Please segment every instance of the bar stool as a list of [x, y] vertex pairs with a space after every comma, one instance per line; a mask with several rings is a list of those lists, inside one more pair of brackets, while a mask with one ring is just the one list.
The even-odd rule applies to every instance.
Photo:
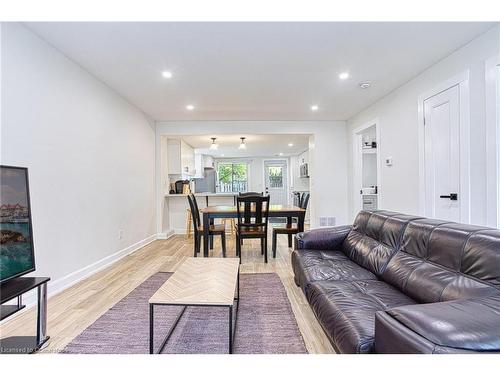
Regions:
[[192, 216], [191, 211], [189, 208], [185, 211], [187, 211], [186, 226], [186, 237], [188, 240], [191, 236], [192, 226]]
[[224, 225], [224, 228], [227, 228], [226, 224], [228, 220], [230, 224], [230, 231], [231, 235], [234, 235], [235, 233], [235, 226], [236, 228], [235, 219], [233, 218], [222, 218], [221, 220], [221, 224]]

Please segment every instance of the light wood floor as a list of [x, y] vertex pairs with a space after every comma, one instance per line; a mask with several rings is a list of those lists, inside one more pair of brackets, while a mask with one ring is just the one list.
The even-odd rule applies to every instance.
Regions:
[[[157, 240], [99, 272], [58, 294], [48, 300], [48, 333], [51, 338], [41, 352], [52, 353], [62, 350], [69, 342], [110, 308], [150, 276], [160, 271], [169, 272], [175, 271], [182, 260], [193, 255], [193, 246], [192, 239], [188, 240], [183, 235], [177, 235], [165, 240]], [[290, 260], [291, 249], [287, 247], [286, 236], [279, 236], [277, 256], [274, 260], [271, 254], [271, 241], [269, 241], [269, 263], [265, 264], [260, 253], [259, 241], [246, 240], [243, 248], [242, 273], [253, 273], [274, 272], [278, 274], [284, 285], [299, 327], [309, 353], [334, 353], [333, 349], [299, 288], [294, 283]], [[35, 335], [36, 312], [33, 308], [23, 312], [0, 326], [0, 338], [15, 335]], [[234, 236], [227, 235], [228, 257], [235, 256]], [[219, 240], [216, 240], [214, 248], [210, 255], [216, 257], [221, 257]]]

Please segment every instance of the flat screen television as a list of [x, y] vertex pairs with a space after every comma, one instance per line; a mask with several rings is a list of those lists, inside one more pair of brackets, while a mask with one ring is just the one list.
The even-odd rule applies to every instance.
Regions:
[[28, 178], [28, 168], [7, 166], [0, 166], [0, 282], [4, 282], [13, 278], [26, 274], [35, 270], [35, 266], [31, 214]]

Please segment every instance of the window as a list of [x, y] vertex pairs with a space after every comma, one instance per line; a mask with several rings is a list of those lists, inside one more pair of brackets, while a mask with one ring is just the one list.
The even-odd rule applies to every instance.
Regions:
[[217, 178], [218, 192], [243, 192], [247, 191], [248, 183], [248, 164], [244, 162], [219, 162], [217, 165]]
[[269, 186], [271, 188], [282, 188], [283, 186], [283, 167], [281, 166], [268, 166], [268, 170]]

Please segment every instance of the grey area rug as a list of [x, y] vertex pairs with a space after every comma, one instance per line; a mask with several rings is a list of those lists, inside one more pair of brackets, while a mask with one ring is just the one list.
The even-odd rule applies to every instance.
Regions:
[[[240, 274], [240, 303], [234, 343], [234, 352], [238, 354], [285, 354], [308, 353], [305, 346], [284, 288], [277, 274], [271, 273], [264, 274]], [[161, 285], [170, 277], [173, 273], [157, 273], [145, 281], [99, 318], [66, 346], [62, 353], [85, 354], [145, 354], [149, 352], [149, 309], [148, 300]], [[161, 354], [185, 353], [222, 354], [228, 353], [228, 315], [227, 308], [213, 307], [188, 307]], [[180, 311], [180, 307], [172, 306], [155, 306], [155, 348], [159, 348], [163, 339]]]

